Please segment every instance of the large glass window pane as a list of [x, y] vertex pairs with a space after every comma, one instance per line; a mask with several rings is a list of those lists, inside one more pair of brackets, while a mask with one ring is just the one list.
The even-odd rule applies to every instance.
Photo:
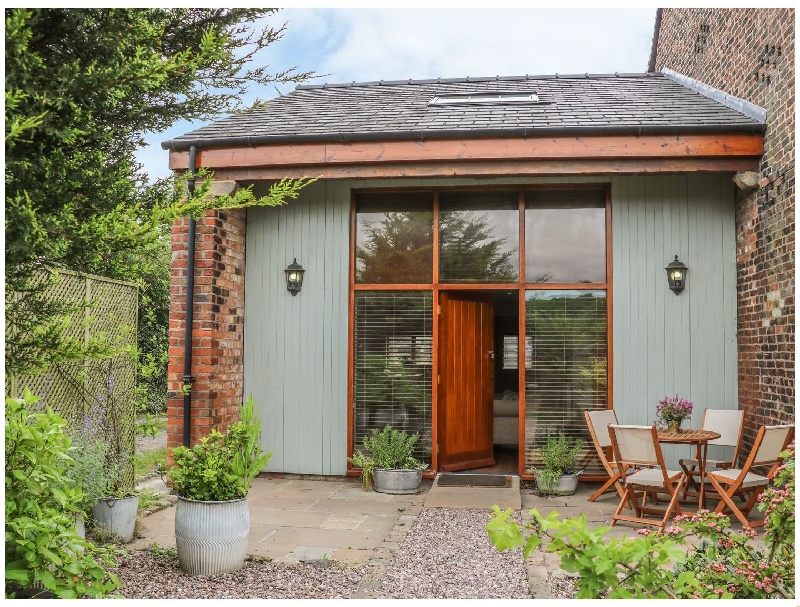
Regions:
[[357, 225], [356, 232], [356, 282], [371, 284], [423, 284], [432, 282], [433, 246], [432, 230], [433, 226], [432, 193], [408, 193], [396, 192], [383, 194], [358, 194], [356, 200]]
[[425, 462], [431, 463], [432, 430], [431, 426], [432, 380], [432, 292], [356, 291], [355, 296], [354, 424], [354, 450], [364, 450], [363, 441], [375, 429], [381, 430], [387, 424], [420, 436], [413, 456]]
[[538, 448], [546, 442], [548, 434], [562, 432], [566, 435], [584, 439], [585, 443], [580, 459], [580, 467], [589, 472], [602, 472], [587, 428], [584, 411], [607, 408], [607, 300], [605, 291], [530, 290], [526, 294], [525, 327], [531, 350], [526, 347], [526, 355], [531, 359], [525, 370], [525, 468], [540, 468], [541, 464]]
[[526, 282], [533, 283], [557, 282], [562, 283], [606, 283], [606, 253], [605, 192], [601, 190], [539, 190], [526, 192], [525, 231], [525, 254]]
[[517, 282], [519, 274], [519, 225], [518, 196], [516, 192], [444, 192], [440, 194], [439, 233], [440, 246], [439, 273], [440, 283], [504, 283]]

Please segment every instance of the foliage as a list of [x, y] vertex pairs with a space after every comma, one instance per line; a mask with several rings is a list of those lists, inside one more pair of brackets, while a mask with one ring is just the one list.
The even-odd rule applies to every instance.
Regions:
[[80, 428], [69, 433], [72, 444], [70, 451], [72, 462], [62, 462], [61, 471], [62, 476], [74, 487], [81, 487], [83, 498], [79, 504], [80, 509], [87, 514], [100, 498], [108, 496], [109, 487], [113, 486], [121, 472], [120, 462], [112, 460], [109, 455], [110, 446], [99, 434], [91, 417], [86, 415]]
[[150, 414], [146, 414], [144, 418], [137, 422], [136, 427], [137, 434], [145, 437], [147, 436], [154, 437], [162, 431], [166, 425], [165, 419]]
[[430, 388], [416, 377], [422, 374], [422, 370], [410, 368], [401, 358], [375, 354], [360, 354], [355, 370], [355, 384], [358, 395], [359, 402], [368, 408], [395, 407], [406, 407], [410, 409], [420, 409], [425, 408], [428, 394]]
[[157, 474], [162, 470], [166, 469], [166, 447], [150, 451], [146, 451], [142, 453], [138, 453], [134, 459], [134, 475], [137, 480], [141, 479], [153, 473]]
[[665, 397], [659, 401], [656, 410], [656, 417], [665, 424], [674, 423], [680, 424], [683, 420], [691, 416], [693, 408], [693, 403], [676, 395], [675, 397]]
[[545, 469], [535, 471], [539, 491], [543, 493], [551, 493], [556, 490], [558, 478], [565, 474], [574, 474], [577, 459], [584, 444], [582, 439], [575, 437], [568, 437], [560, 432], [556, 434], [549, 434], [545, 444], [539, 447], [539, 452]]
[[362, 487], [368, 491], [372, 485], [372, 473], [376, 468], [383, 469], [423, 469], [428, 466], [411, 456], [419, 436], [418, 432], [410, 436], [406, 431], [394, 429], [391, 425], [387, 425], [380, 431], [373, 429], [372, 434], [364, 439], [364, 447], [371, 455], [366, 455], [360, 451], [356, 452], [352, 458], [348, 458], [351, 463], [362, 468]]
[[[151, 9], [102, 8], [98, 9], [10, 8], [5, 12], [6, 224], [6, 320], [11, 346], [6, 351], [6, 371], [17, 374], [42, 372], [52, 363], [110, 356], [116, 349], [99, 341], [87, 346], [64, 332], [65, 317], [80, 306], [55, 301], [44, 294], [55, 270], [61, 268], [116, 277], [146, 281], [150, 272], [141, 268], [131, 270], [128, 261], [148, 265], [146, 250], [163, 237], [163, 228], [182, 215], [200, 216], [208, 209], [282, 204], [297, 196], [305, 180], [276, 182], [265, 197], [256, 199], [249, 188], [208, 202], [208, 173], [192, 199], [187, 200], [182, 182], [167, 180], [151, 183], [134, 158], [146, 131], [163, 131], [179, 119], [207, 120], [244, 109], [242, 99], [250, 85], [300, 81], [312, 75], [293, 69], [269, 73], [261, 52], [284, 35], [284, 25], [274, 28], [262, 21], [278, 9], [205, 8]], [[163, 365], [161, 340], [149, 334], [141, 352], [153, 354], [154, 364]], [[165, 287], [161, 276], [157, 289]]]
[[372, 490], [373, 484], [373, 471], [376, 466], [373, 458], [358, 450], [354, 455], [354, 456], [348, 459], [354, 466], [361, 469], [361, 478], [362, 488], [364, 491], [368, 491]]
[[356, 280], [360, 283], [423, 283], [432, 281], [433, 255], [433, 239], [432, 235], [433, 219], [432, 212], [385, 212], [381, 221], [373, 222], [366, 218], [362, 219], [364, 236], [358, 240], [363, 243], [356, 247]]
[[205, 501], [225, 501], [245, 498], [255, 476], [263, 470], [272, 454], [264, 454], [260, 447], [260, 423], [254, 411], [253, 396], [242, 405], [240, 420], [229, 427], [224, 434], [214, 429], [191, 449], [181, 446], [174, 449], [172, 454], [174, 463], [169, 472], [172, 488], [183, 498]]
[[167, 495], [165, 492], [161, 492], [148, 488], [142, 490], [140, 493], [138, 507], [138, 511], [145, 511], [153, 506], [161, 503]]
[[440, 272], [441, 278], [448, 281], [467, 282], [493, 282], [497, 283], [516, 282], [518, 273], [513, 261], [517, 252], [516, 248], [505, 250], [507, 238], [494, 236], [494, 226], [488, 217], [472, 211], [441, 211], [440, 216]]
[[[766, 512], [764, 541], [768, 550], [762, 551], [749, 544], [756, 532], [732, 533], [728, 516], [703, 510], [691, 515], [679, 515], [664, 533], [640, 529], [640, 538], [603, 540], [610, 527], [600, 526], [589, 530], [585, 516], [559, 521], [555, 510], [544, 520], [535, 509], [531, 510], [532, 522], [521, 525], [511, 519], [512, 509], [501, 512], [497, 505], [486, 529], [497, 550], [522, 548], [525, 559], [547, 539], [546, 552], [559, 554], [563, 570], [579, 574], [575, 583], [577, 598], [795, 598], [794, 500], [794, 446], [783, 454], [786, 462], [759, 504]], [[681, 548], [691, 536], [694, 544]]]
[[[31, 411], [38, 399], [25, 389], [23, 399], [6, 398], [5, 437], [6, 460], [5, 495], [6, 517], [5, 548], [7, 594], [14, 584], [27, 589], [37, 582], [59, 598], [104, 597], [121, 586], [117, 576], [104, 570], [114, 566], [113, 554], [108, 550], [94, 546], [77, 535], [74, 518], [85, 498], [81, 490], [61, 474], [70, 463], [70, 439], [63, 433], [67, 422], [48, 408], [42, 412]], [[13, 598], [15, 593], [12, 589], [6, 598]]]
[[[374, 222], [365, 217], [362, 221], [363, 233], [362, 243], [356, 249], [356, 282], [389, 284], [402, 283], [424, 283], [432, 281], [433, 219], [432, 212], [418, 211], [384, 212], [381, 221]], [[441, 274], [443, 279], [464, 282], [514, 282], [518, 276], [512, 262], [516, 250], [504, 251], [507, 239], [494, 236], [494, 227], [488, 217], [471, 211], [448, 211], [440, 214]]]

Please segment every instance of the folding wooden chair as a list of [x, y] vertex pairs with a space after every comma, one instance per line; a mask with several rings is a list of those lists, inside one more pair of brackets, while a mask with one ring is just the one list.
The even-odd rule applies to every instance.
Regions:
[[[794, 425], [783, 425], [781, 426], [762, 426], [757, 433], [752, 449], [743, 467], [709, 471], [706, 475], [714, 488], [719, 494], [721, 500], [716, 508], [716, 512], [722, 512], [728, 508], [746, 529], [765, 525], [763, 519], [755, 522], [748, 521], [747, 516], [760, 495], [770, 482], [781, 460], [779, 454], [794, 440]], [[772, 466], [766, 477], [751, 471], [752, 467]], [[737, 506], [732, 497], [752, 493], [742, 507]]]
[[[682, 471], [670, 470], [666, 468], [655, 425], [649, 426], [638, 426], [610, 424], [608, 427], [617, 463], [620, 467], [621, 477], [624, 487], [624, 494], [617, 509], [612, 518], [612, 527], [618, 521], [625, 521], [659, 527], [660, 532], [664, 530], [671, 514], [681, 514], [678, 497], [686, 477]], [[665, 492], [671, 497], [666, 509], [656, 508], [646, 505], [647, 494], [655, 492]], [[627, 503], [634, 509], [634, 516], [621, 514]], [[660, 520], [646, 517], [644, 514], [663, 515]]]
[[586, 423], [600, 461], [609, 477], [607, 481], [589, 497], [587, 501], [593, 502], [612, 487], [616, 488], [621, 499], [624, 494], [624, 489], [620, 482], [621, 474], [619, 467], [614, 459], [613, 445], [607, 428], [609, 424], [619, 424], [614, 409], [585, 411]]
[[[720, 434], [720, 438], [707, 442], [711, 445], [734, 447], [732, 457], [728, 460], [707, 459], [705, 465], [706, 471], [716, 468], [725, 469], [735, 467], [740, 453], [741, 439], [743, 433], [744, 411], [740, 410], [728, 410], [706, 409], [703, 416], [702, 429], [714, 431]], [[696, 490], [700, 488], [694, 479], [699, 476], [699, 461], [695, 458], [681, 458], [678, 463], [688, 478], [684, 490], [684, 498], [687, 497], [690, 487]]]

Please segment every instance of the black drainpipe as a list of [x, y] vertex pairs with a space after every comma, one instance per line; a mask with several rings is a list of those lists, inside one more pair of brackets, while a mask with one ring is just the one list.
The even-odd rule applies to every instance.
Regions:
[[[194, 277], [195, 245], [196, 222], [194, 218], [190, 216], [188, 225], [187, 264], [187, 283], [186, 304], [184, 370], [183, 378], [184, 408], [183, 443], [185, 447], [190, 447], [191, 399], [191, 388], [196, 378], [192, 374], [193, 303]], [[196, 146], [191, 146], [189, 150], [188, 168], [189, 174], [187, 181], [188, 195], [191, 200], [195, 190], [196, 154]]]

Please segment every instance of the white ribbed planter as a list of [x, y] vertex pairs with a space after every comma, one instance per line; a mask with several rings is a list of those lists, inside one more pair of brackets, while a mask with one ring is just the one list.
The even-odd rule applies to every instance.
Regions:
[[423, 469], [393, 469], [377, 468], [373, 470], [373, 487], [376, 492], [391, 494], [412, 494], [417, 493], [420, 489]]
[[131, 543], [134, 538], [135, 524], [139, 501], [139, 495], [121, 498], [102, 498], [92, 508], [92, 515], [95, 522], [109, 533], [117, 537], [124, 543]]
[[241, 569], [245, 560], [250, 520], [248, 505], [246, 499], [227, 501], [199, 501], [178, 497], [175, 516], [176, 547], [181, 570], [188, 575], [197, 576], [231, 572]]

